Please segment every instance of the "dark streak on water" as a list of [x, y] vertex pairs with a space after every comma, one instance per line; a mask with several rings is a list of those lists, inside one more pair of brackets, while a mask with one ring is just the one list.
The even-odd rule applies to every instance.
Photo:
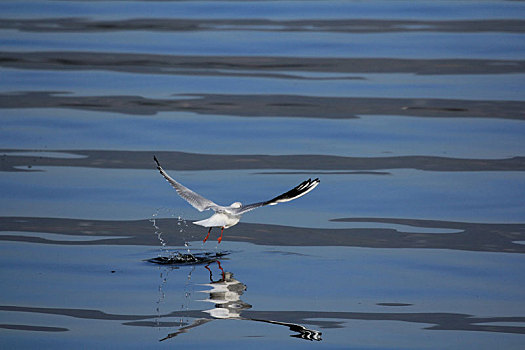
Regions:
[[[525, 171], [525, 157], [515, 157], [507, 159], [466, 159], [430, 156], [402, 156], [367, 158], [320, 155], [284, 155], [280, 156], [266, 155], [239, 155], [199, 154], [173, 151], [169, 152], [160, 151], [155, 153], [166, 165], [166, 169], [181, 171], [188, 170], [205, 170], [276, 169], [299, 170], [304, 169], [307, 162], [309, 169], [338, 171], [351, 170], [355, 171], [391, 169], [413, 169], [431, 171]], [[120, 151], [68, 150], [52, 151], [85, 156], [81, 158], [58, 158], [16, 155], [9, 155], [9, 153], [27, 151], [31, 150], [9, 150], [3, 149], [0, 154], [0, 171], [31, 171], [32, 167], [60, 166], [101, 168], [110, 169], [152, 169], [152, 151]]]
[[[283, 74], [282, 72], [307, 72], [352, 74], [375, 73], [410, 73], [422, 75], [481, 74], [525, 73], [525, 61], [504, 59], [431, 59], [361, 58], [274, 57], [268, 56], [251, 57], [233, 56], [187, 56], [129, 53], [77, 52], [57, 51], [33, 52], [0, 52], [0, 66], [19, 69], [54, 70], [102, 70], [143, 74], [162, 74], [183, 75], [269, 77], [292, 79], [307, 79], [300, 75]], [[340, 77], [308, 77], [308, 79], [354, 79], [360, 77], [352, 76]]]
[[[305, 324], [321, 325], [326, 328], [339, 327], [341, 321], [329, 322], [310, 321], [309, 319], [352, 320], [399, 321], [426, 324], [431, 324], [426, 329], [433, 330], [478, 331], [504, 333], [525, 334], [525, 327], [513, 326], [484, 325], [484, 323], [525, 322], [525, 317], [475, 317], [471, 315], [448, 313], [372, 313], [301, 311], [245, 311], [245, 317], [253, 319], [273, 319]], [[7, 311], [61, 315], [75, 318], [101, 320], [128, 321], [155, 319], [159, 315], [122, 315], [105, 313], [98, 310], [45, 308], [29, 307], [0, 306], [0, 310]], [[164, 318], [173, 317], [187, 317], [209, 319], [209, 315], [203, 312], [190, 310], [191, 311], [175, 311], [171, 313], [160, 315]], [[138, 325], [135, 323], [122, 323], [128, 325]]]
[[451, 117], [525, 119], [525, 102], [517, 101], [473, 101], [469, 100], [441, 99], [359, 98], [317, 97], [289, 95], [215, 95], [217, 94], [179, 96], [175, 99], [156, 99], [137, 96], [70, 96], [66, 93], [56, 92], [27, 92], [19, 93], [0, 94], [0, 108], [61, 108], [105, 112], [113, 112], [134, 115], [154, 115], [160, 112], [189, 111], [200, 114], [229, 115], [243, 117], [286, 117], [348, 119], [357, 118], [358, 115], [394, 115], [428, 117]]
[[525, 32], [525, 21], [520, 19], [490, 20], [448, 20], [435, 21], [407, 20], [375, 20], [371, 19], [363, 20], [356, 19], [348, 20], [315, 20], [311, 19], [307, 20], [223, 19], [209, 19], [159, 18], [154, 19], [140, 18], [125, 20], [98, 21], [82, 18], [52, 18], [31, 20], [25, 19], [4, 19], [0, 24], [0, 28], [32, 32], [95, 32], [144, 30], [153, 31], [197, 31], [201, 30], [212, 31], [236, 31], [251, 30], [285, 32], [289, 31], [308, 32], [378, 33], [390, 32], [491, 32], [496, 31], [500, 32], [519, 33]]
[[31, 325], [9, 324], [0, 324], [0, 328], [14, 330], [26, 331], [37, 332], [64, 332], [69, 330], [67, 328], [55, 327], [41, 326]]
[[[327, 229], [305, 228], [264, 224], [241, 223], [223, 232], [226, 241], [237, 241], [269, 246], [324, 246], [328, 242], [333, 245], [344, 246], [382, 248], [422, 248], [515, 253], [525, 253], [525, 245], [514, 242], [525, 240], [525, 224], [489, 224], [452, 222], [429, 220], [377, 218], [340, 218], [332, 221], [345, 222], [388, 223], [412, 226], [416, 232], [400, 232], [395, 229], [365, 228]], [[156, 236], [151, 233], [151, 224], [148, 220], [126, 221], [81, 220], [71, 219], [18, 217], [0, 217], [0, 223], [3, 231], [56, 233], [68, 236], [87, 236], [99, 239], [90, 241], [52, 240], [35, 236], [0, 235], [0, 240], [54, 244], [79, 245], [146, 245], [157, 246], [159, 243]], [[428, 228], [457, 230], [457, 233], [438, 234], [421, 232], [417, 232], [417, 228], [424, 229]], [[156, 223], [159, 227], [168, 229], [176, 226], [177, 219], [156, 219]], [[182, 246], [185, 242], [181, 236], [171, 234], [170, 243], [175, 246]], [[202, 229], [196, 226], [186, 233], [193, 237], [201, 238]], [[121, 236], [123, 237], [106, 239], [105, 236]]]

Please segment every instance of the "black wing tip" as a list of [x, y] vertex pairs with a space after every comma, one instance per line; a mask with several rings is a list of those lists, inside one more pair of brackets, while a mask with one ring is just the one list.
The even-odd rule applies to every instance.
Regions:
[[300, 187], [305, 186], [309, 188], [310, 187], [315, 184], [316, 185], [320, 183], [320, 179], [319, 178], [315, 178], [313, 181], [310, 177], [309, 179], [304, 181], [304, 182], [297, 186], [298, 187]]
[[264, 206], [269, 204], [273, 205], [278, 203], [281, 201], [289, 201], [300, 197], [309, 192], [320, 183], [319, 177], [313, 180], [313, 182], [311, 178], [302, 182], [298, 185], [292, 189], [274, 198], [263, 203]]
[[154, 154], [153, 158], [157, 165], [157, 167], [160, 167], [160, 164], [158, 160]]
[[316, 187], [320, 182], [319, 178], [316, 178], [313, 180], [310, 179], [308, 180], [307, 189], [313, 188], [311, 187]]

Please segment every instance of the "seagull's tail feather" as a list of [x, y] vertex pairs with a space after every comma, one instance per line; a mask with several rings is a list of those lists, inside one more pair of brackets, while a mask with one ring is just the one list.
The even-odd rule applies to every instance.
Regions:
[[193, 224], [206, 227], [221, 227], [230, 226], [226, 220], [222, 216], [218, 215], [214, 215], [209, 218], [202, 220], [193, 222]]

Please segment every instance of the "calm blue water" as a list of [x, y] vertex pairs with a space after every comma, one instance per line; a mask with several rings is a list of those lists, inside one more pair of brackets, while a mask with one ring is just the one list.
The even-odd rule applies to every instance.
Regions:
[[[525, 197], [525, 82], [525, 3], [518, 1], [366, 1], [4, 1], [0, 3], [0, 245], [0, 347], [21, 349], [217, 347], [224, 348], [431, 349], [521, 349], [525, 332]], [[156, 171], [152, 158], [155, 154], [172, 177], [219, 204], [255, 202], [271, 198], [310, 177], [320, 177], [320, 187], [299, 200], [250, 212], [217, 243], [218, 229], [204, 245], [205, 229], [190, 223], [207, 217], [180, 199]], [[217, 261], [191, 265], [156, 265], [145, 260], [175, 253], [229, 253]]]

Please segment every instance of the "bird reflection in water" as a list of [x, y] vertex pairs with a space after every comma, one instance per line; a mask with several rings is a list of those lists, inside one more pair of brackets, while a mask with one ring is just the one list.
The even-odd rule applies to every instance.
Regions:
[[211, 319], [205, 318], [197, 319], [191, 324], [180, 328], [175, 332], [169, 334], [159, 341], [163, 341], [174, 337], [182, 333], [186, 333], [191, 329], [212, 321], [215, 319], [234, 319], [268, 323], [287, 327], [297, 333], [289, 336], [312, 341], [322, 341], [321, 337], [322, 333], [316, 330], [309, 329], [299, 324], [290, 323], [271, 320], [248, 318], [241, 316], [242, 311], [251, 308], [251, 305], [241, 300], [242, 295], [246, 289], [246, 285], [234, 278], [233, 273], [224, 271], [219, 260], [214, 262], [216, 263], [220, 272], [220, 278], [213, 281], [213, 273], [210, 267], [211, 263], [204, 266], [209, 272], [210, 276], [210, 283], [204, 285], [212, 288], [202, 292], [208, 294], [208, 298], [204, 301], [209, 302], [214, 304], [214, 308], [204, 311], [212, 317]]

